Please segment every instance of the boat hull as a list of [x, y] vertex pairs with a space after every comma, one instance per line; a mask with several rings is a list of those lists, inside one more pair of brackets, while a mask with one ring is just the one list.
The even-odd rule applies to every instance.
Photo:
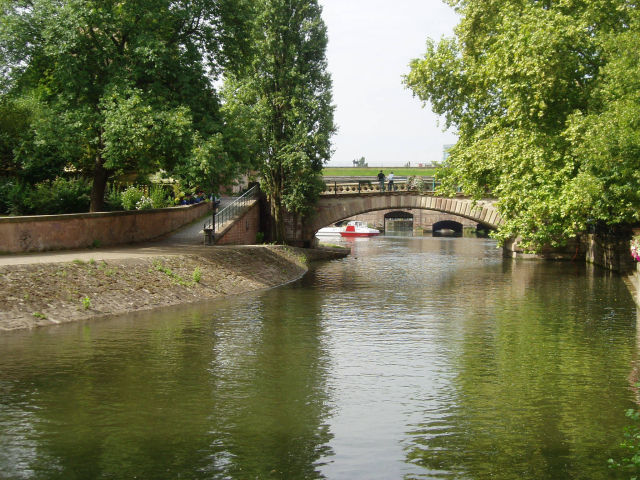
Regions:
[[315, 235], [317, 237], [329, 237], [329, 236], [333, 237], [340, 236], [341, 232], [345, 229], [344, 228], [336, 227], [326, 227], [317, 231]]
[[379, 235], [379, 232], [342, 232], [339, 234], [343, 237], [371, 237]]

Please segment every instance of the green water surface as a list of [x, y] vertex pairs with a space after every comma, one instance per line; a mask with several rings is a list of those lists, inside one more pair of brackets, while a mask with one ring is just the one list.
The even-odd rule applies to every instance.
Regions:
[[348, 258], [319, 264], [301, 281], [272, 290], [197, 305], [0, 335], [0, 479], [411, 479], [438, 478], [483, 479], [594, 479], [619, 478], [606, 466], [609, 457], [619, 457], [626, 409], [634, 406], [637, 365], [636, 308], [621, 279], [581, 264], [504, 260], [492, 240], [467, 238], [378, 238], [346, 242], [353, 252]]

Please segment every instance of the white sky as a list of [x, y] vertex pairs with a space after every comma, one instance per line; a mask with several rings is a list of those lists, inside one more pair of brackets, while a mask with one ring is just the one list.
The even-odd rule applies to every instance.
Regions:
[[328, 64], [333, 80], [333, 98], [336, 105], [335, 120], [339, 130], [333, 138], [334, 154], [328, 166], [352, 166], [352, 160], [364, 156], [370, 167], [401, 166], [410, 161], [412, 166], [442, 159], [443, 145], [455, 143], [456, 139], [454, 132], [443, 132], [443, 120], [438, 124], [439, 117], [421, 103], [402, 83], [402, 76], [409, 72], [408, 62], [423, 55], [427, 37], [437, 40], [442, 36], [451, 36], [458, 19], [454, 11], [440, 0], [318, 0], [323, 9], [323, 18], [328, 28], [329, 42], [327, 52]]

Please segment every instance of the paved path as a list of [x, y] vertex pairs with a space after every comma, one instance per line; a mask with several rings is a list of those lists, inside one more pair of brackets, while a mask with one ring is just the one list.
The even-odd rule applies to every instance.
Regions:
[[[19, 265], [41, 263], [55, 263], [70, 262], [77, 259], [85, 261], [92, 259], [97, 261], [102, 260], [129, 258], [136, 258], [150, 256], [182, 254], [192, 250], [196, 251], [204, 246], [203, 224], [210, 219], [210, 213], [204, 216], [188, 225], [155, 241], [129, 245], [91, 249], [72, 250], [0, 255], [0, 265]], [[221, 201], [221, 208], [233, 201], [234, 197], [223, 197]]]

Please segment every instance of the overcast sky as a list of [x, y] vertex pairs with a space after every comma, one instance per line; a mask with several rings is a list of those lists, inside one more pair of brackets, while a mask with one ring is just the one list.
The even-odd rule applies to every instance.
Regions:
[[421, 102], [402, 84], [402, 76], [408, 73], [410, 60], [423, 55], [427, 37], [439, 40], [442, 35], [451, 36], [458, 21], [454, 11], [440, 0], [318, 0], [323, 8], [323, 18], [328, 28], [329, 42], [327, 52], [328, 64], [333, 80], [333, 96], [336, 107], [335, 118], [339, 131], [333, 138], [334, 154], [328, 166], [351, 166], [353, 160], [364, 156], [370, 166], [400, 166], [409, 162], [413, 165], [441, 160], [444, 144], [455, 143], [455, 133], [442, 131], [442, 121], [427, 107], [423, 108]]

